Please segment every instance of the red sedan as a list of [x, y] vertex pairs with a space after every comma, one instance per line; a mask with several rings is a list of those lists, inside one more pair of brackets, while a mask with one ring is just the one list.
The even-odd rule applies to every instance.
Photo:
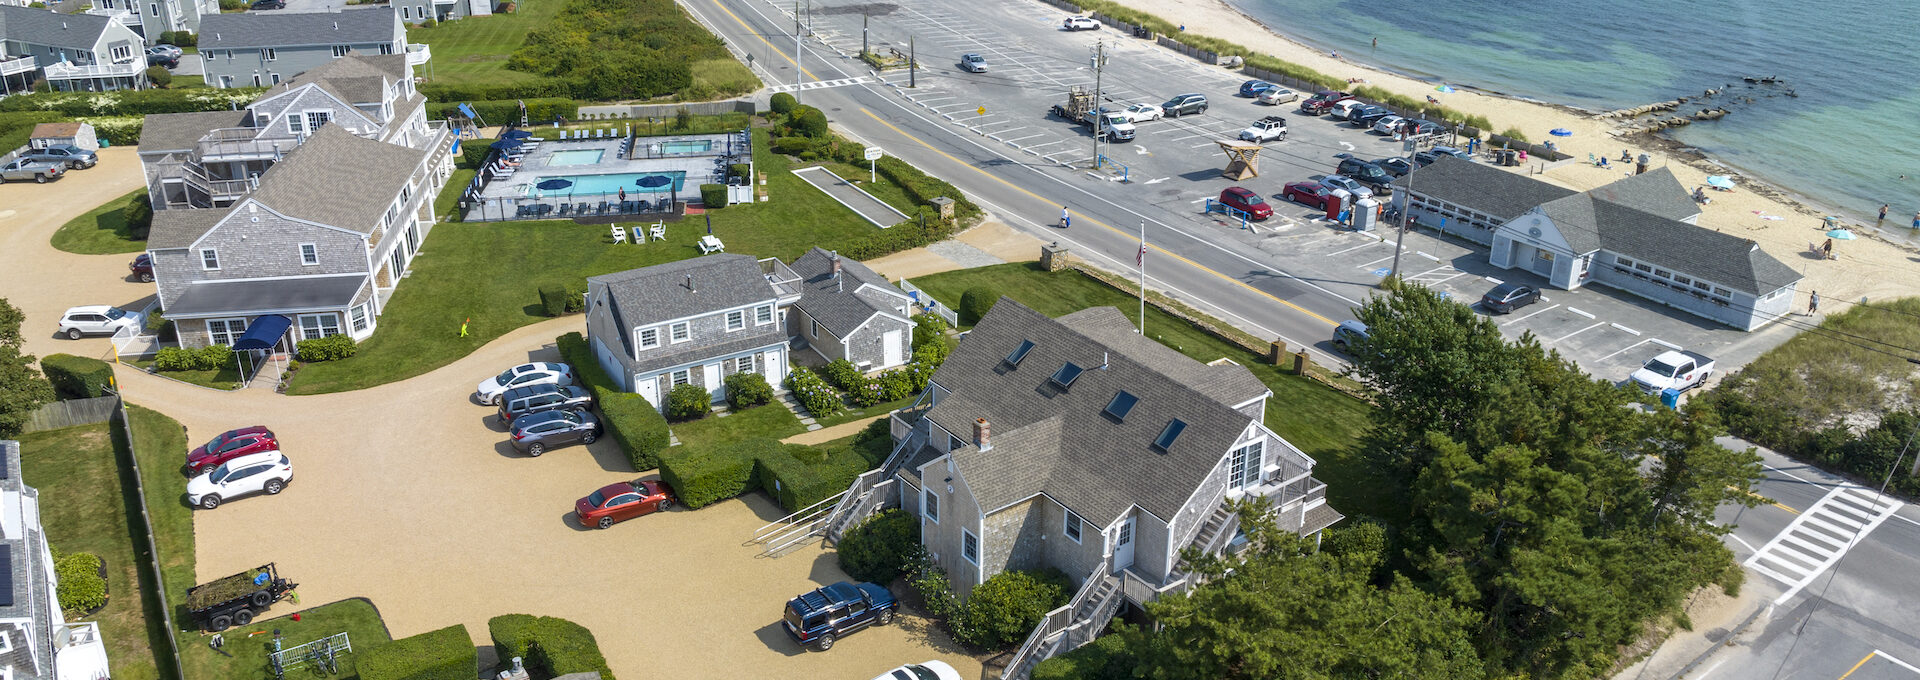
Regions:
[[1285, 184], [1283, 191], [1283, 197], [1294, 202], [1324, 210], [1326, 206], [1328, 191], [1326, 187], [1319, 182], [1311, 181], [1302, 181]]
[[582, 526], [608, 529], [616, 522], [669, 509], [675, 500], [670, 489], [658, 480], [636, 480], [608, 485], [577, 501], [576, 506], [576, 516]]
[[256, 453], [280, 450], [275, 435], [264, 426], [253, 426], [230, 431], [217, 436], [206, 444], [191, 451], [187, 457], [187, 467], [190, 473], [196, 475], [240, 456]]

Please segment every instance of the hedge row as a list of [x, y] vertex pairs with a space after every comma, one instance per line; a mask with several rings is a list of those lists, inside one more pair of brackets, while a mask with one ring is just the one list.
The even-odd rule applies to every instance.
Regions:
[[183, 371], [192, 370], [215, 371], [223, 369], [234, 362], [234, 353], [229, 345], [217, 344], [194, 349], [175, 347], [167, 347], [159, 349], [155, 357], [155, 369], [161, 371]]
[[577, 119], [580, 102], [570, 98], [560, 97], [539, 97], [521, 100], [512, 98], [502, 99], [465, 101], [458, 99], [437, 101], [428, 105], [428, 118], [443, 119], [464, 115], [457, 108], [462, 103], [468, 104], [490, 127], [521, 122], [520, 104], [523, 100], [527, 108], [526, 117], [529, 123], [550, 122], [558, 118], [570, 120]]
[[41, 359], [41, 370], [51, 383], [59, 399], [82, 399], [104, 396], [111, 384], [114, 374], [111, 365], [102, 360], [65, 354], [52, 354]]
[[543, 311], [548, 317], [557, 317], [566, 314], [584, 311], [584, 282], [579, 285], [572, 284], [540, 286], [538, 292]]
[[349, 335], [337, 334], [320, 338], [299, 341], [296, 345], [296, 355], [302, 362], [320, 362], [349, 358], [357, 354], [357, 343]]
[[793, 511], [815, 504], [845, 489], [860, 474], [870, 468], [867, 458], [853, 448], [826, 449], [794, 444], [783, 444], [767, 438], [755, 438], [712, 447], [681, 446], [670, 450], [662, 456], [660, 468], [662, 478], [689, 508], [699, 508], [758, 489], [766, 492], [788, 510]]
[[94, 116], [139, 116], [157, 114], [228, 110], [237, 105], [243, 106], [253, 101], [265, 88], [194, 88], [190, 89], [163, 89], [119, 90], [103, 92], [44, 92], [14, 95], [0, 100], [0, 111], [52, 111], [71, 117]]
[[670, 438], [667, 423], [659, 411], [645, 398], [635, 393], [620, 390], [616, 382], [602, 370], [582, 335], [576, 332], [560, 336], [556, 342], [565, 361], [575, 367], [576, 376], [594, 393], [600, 412], [603, 428], [621, 447], [636, 470], [643, 471], [659, 467], [661, 452], [669, 446]]
[[86, 123], [94, 126], [97, 137], [107, 140], [111, 145], [122, 146], [136, 146], [144, 129], [145, 116], [134, 115], [132, 116], [91, 116], [75, 117], [73, 121]]
[[356, 662], [356, 670], [362, 680], [472, 680], [478, 676], [477, 650], [463, 625], [458, 624], [446, 628], [392, 641], [361, 652]]
[[816, 418], [830, 417], [844, 411], [844, 405], [841, 395], [829, 384], [810, 369], [796, 366], [790, 370], [787, 381], [789, 389], [800, 403]]
[[[571, 98], [571, 89], [565, 81], [555, 78], [537, 78], [508, 83], [469, 83], [440, 81], [422, 84], [418, 89], [429, 102], [480, 102]], [[490, 123], [499, 123], [483, 113]], [[517, 106], [514, 113], [517, 118]]]
[[491, 618], [488, 623], [490, 637], [502, 662], [518, 657], [523, 659], [536, 677], [551, 678], [582, 672], [598, 672], [601, 680], [616, 680], [592, 633], [581, 625], [561, 618], [518, 614], [509, 614]]
[[877, 172], [900, 186], [916, 205], [928, 205], [935, 197], [945, 197], [954, 200], [956, 217], [963, 220], [979, 213], [979, 208], [964, 197], [961, 191], [946, 181], [930, 176], [911, 164], [892, 156], [885, 156], [874, 162]]
[[491, 152], [490, 145], [498, 140], [492, 139], [474, 139], [461, 142], [461, 151], [460, 166], [469, 169], [479, 169], [486, 161]]

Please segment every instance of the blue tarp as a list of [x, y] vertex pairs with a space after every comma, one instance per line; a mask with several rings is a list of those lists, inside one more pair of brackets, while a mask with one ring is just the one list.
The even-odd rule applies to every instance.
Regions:
[[282, 315], [267, 315], [255, 318], [241, 337], [231, 348], [237, 351], [270, 349], [276, 345], [291, 325], [290, 319]]

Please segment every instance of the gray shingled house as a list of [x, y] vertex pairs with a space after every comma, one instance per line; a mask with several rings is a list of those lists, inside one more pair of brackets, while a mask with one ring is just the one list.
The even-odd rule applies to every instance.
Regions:
[[296, 341], [340, 334], [363, 340], [377, 329], [377, 319], [436, 221], [431, 203], [450, 174], [450, 157], [431, 148], [413, 148], [360, 137], [337, 125], [326, 125], [258, 177], [258, 187], [232, 205], [218, 208], [180, 208], [155, 212], [148, 242], [160, 303], [184, 347], [232, 343], [263, 317], [285, 317], [276, 347], [287, 351]]
[[7, 78], [6, 90], [14, 91], [37, 72], [56, 91], [101, 91], [145, 88], [148, 84], [143, 71], [147, 68], [144, 39], [131, 28], [114, 17], [88, 13], [65, 14], [39, 8], [0, 4], [0, 77]]
[[1239, 523], [1224, 501], [1265, 496], [1281, 526], [1306, 536], [1319, 532], [1342, 517], [1325, 503], [1325, 486], [1311, 476], [1315, 462], [1264, 423], [1268, 389], [1245, 367], [1226, 361], [1203, 364], [1138, 334], [1123, 313], [1109, 307], [1087, 309], [1053, 319], [1002, 297], [938, 370], [917, 403], [892, 415], [896, 448], [883, 467], [859, 477], [825, 523], [832, 539], [880, 506], [896, 504], [919, 517], [923, 544], [961, 595], [1003, 570], [1054, 567], [1066, 572], [1078, 589], [1070, 605], [1046, 620], [1008, 666], [1016, 678], [1040, 658], [1086, 643], [1124, 603], [1139, 604], [1191, 586], [1178, 552], [1189, 545], [1210, 553], [1231, 549]]
[[104, 642], [97, 624], [90, 622], [66, 623], [56, 595], [57, 580], [50, 549], [39, 521], [38, 492], [22, 480], [21, 451], [17, 441], [0, 440], [0, 580], [0, 664], [0, 676], [14, 680], [101, 680], [108, 677], [109, 667]]
[[198, 48], [206, 84], [221, 88], [275, 85], [351, 53], [364, 56], [408, 54], [408, 45], [404, 26], [395, 8], [385, 6], [328, 12], [247, 12], [209, 16], [202, 20]]
[[837, 254], [815, 247], [791, 263], [791, 268], [801, 279], [802, 295], [787, 318], [788, 335], [802, 338], [806, 345], [828, 360], [845, 359], [866, 372], [899, 366], [910, 360], [913, 323], [910, 319], [912, 300], [907, 294], [859, 262], [840, 258]]
[[725, 399], [724, 376], [742, 372], [760, 373], [779, 391], [788, 373], [789, 347], [781, 316], [801, 295], [798, 276], [775, 258], [757, 260], [741, 254], [716, 254], [587, 278], [587, 340], [599, 363], [625, 390], [637, 393], [664, 409], [664, 396], [676, 385], [693, 384], [707, 389], [715, 402]]
[[197, 32], [203, 18], [220, 14], [219, 0], [91, 0], [95, 8], [87, 13], [117, 16], [119, 12], [126, 12], [141, 25], [140, 32], [149, 44], [157, 43], [163, 33], [180, 31]]
[[1520, 269], [1545, 278], [1548, 286], [1571, 290], [1594, 282], [1743, 330], [1753, 330], [1786, 314], [1794, 302], [1799, 274], [1749, 240], [1695, 225], [1701, 211], [1666, 167], [1621, 179], [1586, 192], [1577, 192], [1491, 166], [1444, 157], [1395, 181], [1394, 205], [1417, 219], [1420, 225], [1489, 246], [1489, 263], [1504, 269]]

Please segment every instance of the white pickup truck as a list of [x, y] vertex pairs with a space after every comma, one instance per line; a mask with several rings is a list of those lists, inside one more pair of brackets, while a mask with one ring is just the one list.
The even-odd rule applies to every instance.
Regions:
[[1641, 368], [1632, 373], [1630, 382], [1647, 394], [1658, 394], [1669, 388], [1684, 391], [1703, 384], [1714, 373], [1715, 364], [1713, 359], [1694, 352], [1681, 350], [1664, 352], [1645, 362]]

